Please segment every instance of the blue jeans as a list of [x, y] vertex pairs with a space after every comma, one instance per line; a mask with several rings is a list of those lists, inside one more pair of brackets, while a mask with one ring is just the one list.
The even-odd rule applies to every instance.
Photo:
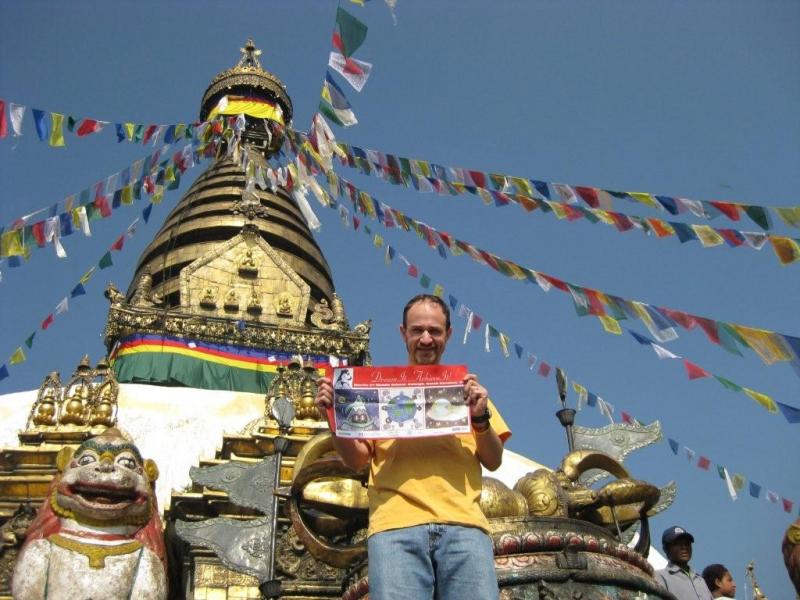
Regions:
[[371, 535], [368, 540], [368, 559], [370, 600], [427, 600], [433, 598], [437, 600], [497, 600], [498, 588], [494, 566], [492, 542], [488, 535], [478, 528], [441, 524], [425, 524], [418, 526], [386, 531]]

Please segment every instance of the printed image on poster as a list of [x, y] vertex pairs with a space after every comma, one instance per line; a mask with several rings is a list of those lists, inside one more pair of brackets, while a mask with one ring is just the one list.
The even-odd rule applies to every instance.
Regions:
[[334, 404], [332, 414], [337, 436], [367, 439], [421, 437], [469, 433], [471, 427], [469, 409], [465, 402], [463, 392], [463, 380], [467, 373], [466, 365], [426, 365], [397, 367], [359, 367], [337, 368], [333, 370]]

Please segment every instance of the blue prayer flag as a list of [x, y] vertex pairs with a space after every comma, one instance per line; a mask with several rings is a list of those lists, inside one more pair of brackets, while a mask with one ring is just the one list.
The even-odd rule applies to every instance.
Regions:
[[32, 109], [33, 116], [38, 137], [39, 137], [40, 141], [44, 141], [48, 139], [47, 125], [44, 120], [45, 111], [40, 110], [36, 109]]
[[671, 450], [676, 455], [678, 454], [679, 444], [677, 441], [671, 438], [668, 438], [668, 442]]

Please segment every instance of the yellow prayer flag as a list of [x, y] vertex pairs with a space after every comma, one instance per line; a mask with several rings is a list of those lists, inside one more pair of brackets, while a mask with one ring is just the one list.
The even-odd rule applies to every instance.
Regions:
[[81, 284], [86, 284], [92, 276], [94, 274], [95, 268], [96, 267], [91, 267], [79, 280]]
[[374, 209], [374, 205], [371, 197], [366, 191], [361, 191], [359, 194], [359, 198], [362, 204], [364, 211], [367, 215], [373, 219], [375, 219], [377, 216]]
[[784, 222], [788, 225], [796, 227], [800, 227], [800, 207], [776, 207], [775, 210]]
[[415, 165], [420, 173], [426, 177], [430, 177], [431, 173], [429, 165], [426, 161], [419, 160], [413, 159], [411, 162]]
[[178, 123], [175, 129], [175, 133], [174, 137], [176, 141], [181, 139], [184, 135], [186, 130], [186, 125], [183, 123]]
[[743, 475], [737, 473], [732, 476], [732, 485], [736, 491], [741, 491], [745, 485], [746, 479]]
[[463, 183], [459, 182], [453, 182], [450, 184], [459, 194], [463, 194], [465, 191], [465, 186]]
[[384, 241], [381, 235], [379, 234], [375, 234], [373, 241], [374, 246], [378, 247], [382, 247], [384, 243]]
[[508, 177], [515, 185], [521, 194], [531, 197], [533, 196], [533, 191], [530, 182], [526, 179], [519, 177]]
[[12, 355], [9, 360], [9, 364], [13, 365], [18, 364], [25, 361], [26, 359], [25, 355], [21, 347], [18, 347]]
[[162, 201], [164, 193], [164, 185], [156, 185], [154, 192], [151, 197], [151, 204], [158, 204]]
[[523, 280], [527, 278], [527, 277], [524, 269], [515, 263], [509, 261], [507, 264], [509, 268], [512, 273], [512, 279]]
[[65, 144], [63, 133], [63, 123], [64, 115], [56, 113], [51, 113], [51, 133], [49, 141], [50, 146], [57, 147], [63, 147]]
[[122, 188], [121, 193], [121, 203], [124, 205], [131, 205], [133, 202], [133, 198], [132, 187], [129, 185]]
[[718, 246], [724, 243], [724, 239], [711, 227], [707, 225], [692, 225], [690, 226], [697, 235], [700, 242], [704, 247]]
[[22, 241], [22, 230], [18, 229], [3, 233], [0, 239], [0, 256], [4, 257], [9, 256], [19, 256], [24, 255], [25, 251]]
[[787, 361], [792, 359], [791, 354], [776, 334], [768, 330], [757, 329], [735, 324], [730, 324], [733, 328], [746, 342], [749, 347], [758, 354], [762, 361], [769, 365], [779, 361]]
[[432, 294], [437, 297], [442, 298], [444, 294], [444, 289], [442, 285], [437, 283], [434, 287]]
[[505, 333], [499, 332], [499, 341], [501, 348], [501, 350], [505, 358], [509, 358], [510, 354], [509, 351], [508, 346], [510, 339]]
[[771, 397], [765, 394], [743, 387], [742, 389], [746, 394], [772, 413], [777, 413], [778, 411], [777, 405]]
[[478, 194], [482, 199], [485, 205], [491, 205], [494, 201], [492, 196], [490, 192], [484, 188], [478, 187], [476, 189]]
[[621, 327], [618, 321], [612, 317], [605, 315], [599, 315], [598, 317], [605, 331], [617, 335], [621, 335], [622, 331]]
[[124, 130], [128, 141], [132, 141], [135, 131], [136, 125], [133, 123], [124, 123]]
[[567, 214], [563, 204], [556, 202], [547, 202], [547, 203], [554, 213], [558, 219], [565, 219], [567, 216]]
[[770, 236], [769, 239], [773, 248], [781, 263], [781, 264], [786, 265], [791, 263], [800, 259], [800, 246], [791, 238], [780, 236]]
[[657, 208], [661, 205], [648, 193], [634, 192], [627, 192], [629, 195], [641, 203], [646, 205], [650, 207]]
[[607, 211], [600, 209], [594, 209], [593, 212], [599, 219], [599, 220], [608, 225], [615, 225], [615, 221]]
[[168, 182], [174, 182], [176, 178], [175, 175], [174, 171], [174, 167], [172, 165], [168, 165], [165, 170], [165, 181]]

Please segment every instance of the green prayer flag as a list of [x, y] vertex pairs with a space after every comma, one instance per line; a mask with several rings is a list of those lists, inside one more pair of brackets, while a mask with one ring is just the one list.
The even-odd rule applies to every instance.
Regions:
[[368, 29], [366, 25], [343, 9], [338, 6], [336, 18], [336, 30], [333, 37], [333, 45], [346, 57], [350, 57], [364, 42]]
[[430, 285], [431, 281], [431, 280], [426, 274], [422, 274], [419, 281], [421, 286], [426, 289], [428, 289]]
[[768, 214], [764, 208], [760, 206], [749, 205], [745, 205], [744, 210], [749, 217], [764, 230], [769, 230], [771, 227], [770, 220]]
[[109, 267], [113, 265], [112, 259], [110, 251], [109, 251], [101, 258], [98, 264], [101, 270]]
[[725, 470], [724, 466], [720, 465], [717, 465], [718, 474], [721, 479], [725, 479]]
[[74, 117], [70, 116], [68, 116], [67, 121], [67, 127], [68, 131], [72, 132], [74, 131], [74, 127], [77, 121]]
[[735, 383], [723, 377], [715, 375], [714, 377], [725, 387], [730, 390], [737, 392], [742, 392], [742, 387]]
[[25, 340], [25, 344], [29, 349], [32, 348], [33, 342], [36, 333], [35, 331]]

